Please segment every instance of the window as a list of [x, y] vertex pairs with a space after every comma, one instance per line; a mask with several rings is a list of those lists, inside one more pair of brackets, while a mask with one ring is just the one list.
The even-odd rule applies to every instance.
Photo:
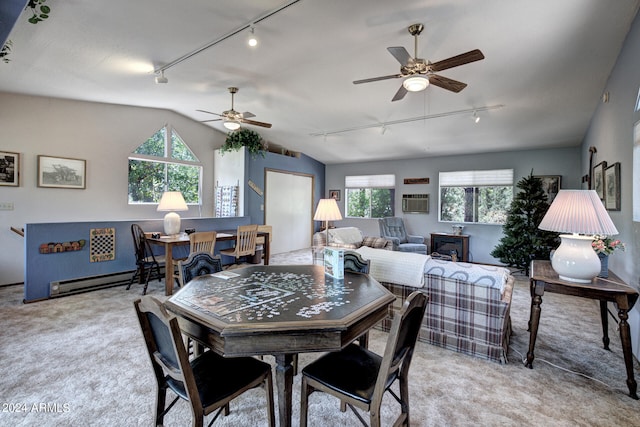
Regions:
[[395, 175], [365, 175], [361, 176], [345, 176], [345, 183], [346, 217], [367, 218], [380, 218], [394, 215]]
[[439, 189], [440, 193], [439, 208], [440, 221], [446, 222], [497, 224], [502, 224], [506, 221], [507, 213], [513, 198], [513, 169], [503, 169], [500, 170], [443, 172], [439, 173]]
[[187, 204], [200, 204], [202, 167], [198, 159], [171, 126], [167, 125], [159, 130], [136, 149], [129, 158], [128, 171], [128, 198], [130, 204], [149, 203], [158, 203], [164, 191], [181, 191]]

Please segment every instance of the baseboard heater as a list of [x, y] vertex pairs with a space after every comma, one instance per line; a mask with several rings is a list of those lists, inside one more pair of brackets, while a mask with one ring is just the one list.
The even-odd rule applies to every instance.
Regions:
[[135, 270], [128, 271], [80, 278], [55, 281], [50, 282], [50, 297], [59, 297], [84, 292], [110, 287], [128, 284]]

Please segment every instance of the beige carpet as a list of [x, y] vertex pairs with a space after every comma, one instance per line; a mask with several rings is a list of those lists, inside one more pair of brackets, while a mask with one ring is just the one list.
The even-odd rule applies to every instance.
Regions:
[[[631, 426], [640, 424], [640, 402], [627, 397], [626, 377], [620, 344], [614, 321], [610, 322], [611, 352], [602, 350], [597, 302], [552, 294], [545, 296], [533, 371], [526, 368], [520, 363], [528, 345], [527, 323], [529, 312], [528, 281], [522, 278], [517, 281], [512, 303], [513, 336], [507, 365], [491, 363], [422, 343], [417, 344], [410, 385], [412, 425], [417, 426], [544, 426]], [[128, 290], [118, 287], [24, 305], [21, 286], [0, 287], [0, 426], [152, 426], [156, 385], [131, 302], [140, 296], [141, 286]], [[232, 414], [215, 422], [220, 426], [265, 426], [264, 392], [253, 390], [232, 403]], [[359, 425], [352, 413], [339, 413], [338, 402], [325, 395], [316, 393], [310, 397], [310, 426]], [[180, 402], [165, 418], [165, 426], [190, 426], [191, 416], [186, 404]], [[311, 262], [310, 250], [271, 258], [274, 264]], [[382, 353], [387, 335], [376, 330], [371, 333], [371, 348]], [[295, 377], [293, 424], [298, 425], [300, 379]], [[387, 397], [383, 412], [387, 425], [397, 411], [397, 404]], [[149, 294], [161, 296], [164, 285], [156, 281], [149, 285]], [[313, 360], [318, 354], [303, 354], [301, 366]], [[576, 375], [563, 369], [581, 372]]]

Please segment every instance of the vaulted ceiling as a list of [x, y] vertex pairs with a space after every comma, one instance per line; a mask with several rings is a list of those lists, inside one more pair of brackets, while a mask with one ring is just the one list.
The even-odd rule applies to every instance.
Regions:
[[[639, 0], [482, 0], [406, 0], [394, 2], [383, 0], [259, 0], [190, 0], [186, 1], [160, 0], [61, 1], [49, 0], [50, 17], [35, 25], [26, 22], [31, 12], [22, 12], [9, 35], [12, 45], [9, 63], [0, 63], [0, 91], [81, 100], [170, 109], [198, 121], [216, 118], [197, 109], [220, 113], [231, 108], [230, 85], [240, 88], [235, 97], [235, 110], [252, 112], [256, 121], [272, 123], [273, 128], [251, 127], [272, 143], [299, 151], [328, 164], [579, 145], [605, 89], [606, 82], [638, 8]], [[403, 100], [391, 102], [403, 79], [399, 78], [354, 85], [354, 80], [400, 73], [400, 63], [387, 51], [387, 47], [402, 46], [413, 56], [414, 40], [406, 29], [413, 23], [425, 24], [418, 41], [418, 56], [434, 62], [475, 49], [481, 49], [486, 59], [442, 71], [437, 74], [468, 84], [459, 94], [431, 85], [426, 90], [407, 94]], [[260, 42], [256, 48], [248, 48], [246, 41], [252, 22]], [[156, 84], [154, 71], [166, 67], [167, 84]], [[207, 125], [226, 133], [220, 120]], [[178, 63], [173, 62], [208, 45], [204, 50]], [[473, 121], [474, 110], [481, 121]]]

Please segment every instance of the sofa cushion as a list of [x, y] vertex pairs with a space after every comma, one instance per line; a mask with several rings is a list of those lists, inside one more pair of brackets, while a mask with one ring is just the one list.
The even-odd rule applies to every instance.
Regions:
[[430, 258], [427, 262], [425, 268], [425, 274], [440, 276], [465, 281], [480, 286], [498, 288], [503, 294], [505, 285], [510, 274], [508, 269], [501, 267], [487, 265], [466, 263], [462, 262], [454, 262]]
[[356, 245], [355, 248], [359, 248], [363, 240], [363, 236], [361, 232], [358, 228], [354, 227], [344, 227], [342, 228], [329, 229], [329, 240], [331, 244]]

